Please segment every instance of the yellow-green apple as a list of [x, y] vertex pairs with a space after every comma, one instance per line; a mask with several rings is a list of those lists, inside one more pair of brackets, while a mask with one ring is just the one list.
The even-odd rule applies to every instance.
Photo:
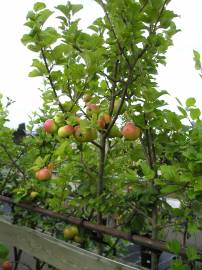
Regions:
[[52, 171], [47, 168], [47, 167], [43, 167], [45, 168], [42, 168], [38, 171], [37, 171], [35, 175], [37, 179], [41, 181], [45, 181], [51, 179], [52, 173], [50, 172]]
[[[113, 114], [117, 114], [121, 101], [121, 99], [117, 98], [116, 98], [114, 103]], [[121, 109], [120, 114], [123, 114], [126, 110], [127, 106], [126, 108], [126, 103], [124, 102]]]
[[75, 226], [69, 226], [67, 227], [63, 230], [64, 239], [65, 238], [66, 240], [70, 240], [72, 239], [77, 235], [79, 234], [78, 228]]
[[97, 137], [97, 132], [95, 128], [83, 128], [83, 130], [80, 126], [76, 126], [75, 128], [74, 126], [75, 133], [74, 131], [74, 135], [77, 141], [82, 142], [89, 142], [95, 140]]
[[87, 103], [86, 106], [87, 108], [86, 112], [88, 116], [92, 116], [93, 114], [97, 114], [99, 111], [99, 106], [97, 104], [91, 103]]
[[62, 138], [65, 138], [71, 136], [69, 135], [73, 135], [74, 131], [74, 127], [71, 125], [66, 125], [64, 126], [59, 128], [58, 131], [58, 136]]
[[62, 112], [58, 112], [55, 116], [54, 119], [55, 123], [60, 126], [64, 124], [65, 122], [65, 117], [63, 113]]
[[4, 261], [1, 266], [3, 270], [12, 270], [13, 266], [11, 262], [9, 261]]
[[125, 139], [130, 140], [135, 140], [139, 138], [140, 136], [141, 131], [139, 127], [135, 126], [134, 123], [130, 122], [129, 122], [127, 123], [126, 123], [122, 129], [122, 135], [123, 135]]
[[82, 244], [83, 243], [83, 239], [78, 235], [76, 235], [73, 239], [73, 241], [79, 244]]
[[111, 129], [109, 133], [109, 138], [122, 137], [122, 135], [119, 129], [115, 124]]
[[44, 123], [43, 128], [44, 126], [44, 130], [48, 133], [52, 134], [53, 133], [57, 130], [57, 127], [54, 120], [52, 119], [47, 119]]
[[30, 197], [33, 199], [35, 199], [38, 195], [39, 193], [35, 191], [33, 191], [30, 193]]

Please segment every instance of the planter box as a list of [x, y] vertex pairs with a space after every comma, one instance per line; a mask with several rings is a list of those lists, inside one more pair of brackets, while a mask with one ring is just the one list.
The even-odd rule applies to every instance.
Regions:
[[127, 270], [138, 270], [143, 269], [139, 267], [135, 267], [127, 266], [123, 264], [92, 253], [79, 248], [54, 238], [50, 236], [26, 227], [22, 227], [17, 225], [12, 224], [8, 221], [7, 221], [2, 217], [0, 217], [0, 241], [4, 243], [9, 245], [14, 246], [43, 261], [61, 270], [65, 270], [69, 269], [74, 270]]

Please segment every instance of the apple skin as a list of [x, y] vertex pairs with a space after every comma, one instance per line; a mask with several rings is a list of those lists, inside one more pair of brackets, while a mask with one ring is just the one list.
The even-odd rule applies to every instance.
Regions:
[[[121, 101], [120, 99], [116, 99], [114, 103], [113, 114], [116, 114], [118, 111], [118, 109], [120, 105]], [[126, 106], [125, 101], [122, 106], [121, 110], [119, 114], [123, 114], [126, 110]]]
[[112, 118], [108, 113], [104, 113], [103, 115], [103, 119], [104, 119], [106, 125], [110, 124], [112, 122]]
[[13, 266], [11, 262], [10, 261], [7, 261], [3, 262], [1, 266], [3, 270], [12, 270]]
[[74, 131], [74, 135], [77, 141], [80, 142], [90, 142], [96, 139], [97, 137], [97, 133], [96, 129], [92, 128], [87, 128], [82, 130], [80, 126], [76, 126], [75, 128], [74, 126], [75, 133]]
[[46, 167], [43, 168], [38, 171], [37, 171], [35, 175], [38, 180], [43, 181], [50, 180], [52, 175], [50, 170]]
[[43, 128], [44, 126], [44, 130], [48, 133], [53, 134], [57, 129], [57, 127], [54, 120], [52, 119], [47, 119], [44, 123]]
[[63, 231], [63, 235], [66, 240], [71, 240], [76, 236], [79, 234], [78, 228], [75, 226], [70, 226], [66, 227]]
[[97, 121], [97, 125], [98, 125], [100, 129], [104, 129], [105, 127], [105, 122], [103, 118], [104, 117], [100, 117]]
[[125, 139], [130, 140], [135, 140], [139, 138], [141, 133], [141, 132], [140, 128], [135, 126], [134, 123], [130, 122], [126, 123], [125, 125], [122, 129], [122, 135], [123, 135]]
[[93, 114], [97, 114], [99, 111], [99, 106], [97, 104], [91, 103], [87, 103], [86, 106], [87, 108], [86, 112], [88, 116], [92, 116]]
[[69, 136], [74, 134], [74, 127], [71, 125], [66, 125], [64, 126], [59, 128], [58, 131], [58, 135], [59, 137], [64, 138], [69, 137]]
[[33, 199], [35, 199], [38, 195], [40, 193], [33, 191], [30, 193], [30, 197]]
[[55, 123], [60, 126], [64, 124], [65, 122], [65, 117], [63, 113], [62, 112], [58, 112], [55, 116], [54, 119]]
[[111, 129], [108, 136], [110, 138], [120, 137], [118, 138], [122, 137], [122, 135], [119, 129], [115, 124]]

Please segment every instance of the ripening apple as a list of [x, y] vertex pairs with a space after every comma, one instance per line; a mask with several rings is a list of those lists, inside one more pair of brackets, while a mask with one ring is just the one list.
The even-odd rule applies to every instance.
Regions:
[[112, 118], [109, 113], [105, 113], [107, 112], [103, 113], [103, 116], [102, 116], [104, 120], [106, 125], [110, 124], [112, 120]]
[[115, 124], [111, 129], [109, 133], [109, 138], [122, 137], [122, 135], [119, 129]]
[[[121, 99], [117, 98], [114, 103], [113, 114], [116, 114], [118, 111], [121, 101]], [[126, 110], [126, 103], [124, 102], [121, 109], [120, 114], [123, 114]]]
[[92, 128], [87, 128], [83, 129], [82, 130], [80, 126], [76, 126], [75, 128], [74, 126], [75, 133], [74, 131], [74, 135], [77, 141], [80, 142], [89, 142], [95, 140], [97, 137], [97, 133], [96, 129]]
[[50, 180], [52, 175], [51, 170], [50, 170], [46, 167], [43, 168], [38, 171], [37, 171], [35, 175], [38, 180], [43, 181]]
[[67, 240], [71, 240], [72, 239], [79, 234], [78, 228], [75, 226], [70, 226], [66, 227], [63, 231], [64, 238]]
[[101, 129], [103, 129], [105, 128], [105, 122], [103, 118], [104, 117], [100, 117], [99, 119], [98, 117], [97, 124]]
[[59, 137], [64, 138], [69, 137], [69, 136], [74, 134], [74, 127], [71, 125], [66, 125], [64, 126], [59, 128], [58, 131], [58, 135]]
[[54, 120], [52, 119], [47, 119], [44, 123], [43, 128], [44, 126], [44, 130], [48, 133], [52, 134], [53, 133], [57, 130], [57, 127]]
[[122, 135], [126, 138], [124, 139], [131, 140], [135, 140], [139, 138], [140, 136], [141, 131], [139, 127], [135, 126], [134, 123], [130, 122], [126, 123], [124, 127], [122, 129]]
[[4, 261], [1, 266], [3, 270], [12, 270], [13, 266], [11, 262], [9, 261]]
[[30, 193], [30, 197], [33, 199], [35, 199], [38, 195], [39, 193], [35, 191], [33, 191]]
[[99, 106], [97, 104], [91, 103], [87, 103], [86, 106], [87, 108], [86, 112], [88, 116], [92, 116], [93, 114], [97, 114], [99, 111]]
[[60, 126], [64, 124], [65, 122], [65, 117], [63, 113], [62, 112], [58, 112], [55, 116], [54, 119], [55, 123]]

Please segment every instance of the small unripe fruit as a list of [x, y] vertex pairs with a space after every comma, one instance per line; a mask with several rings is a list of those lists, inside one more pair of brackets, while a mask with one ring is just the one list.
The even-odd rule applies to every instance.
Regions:
[[74, 133], [74, 127], [71, 125], [65, 125], [67, 126], [60, 127], [58, 131], [58, 136], [62, 138], [64, 138], [68, 137]]
[[79, 126], [77, 126], [73, 129], [75, 130], [74, 135], [77, 141], [80, 142], [90, 142], [96, 139], [97, 137], [97, 133], [96, 129], [92, 128], [81, 129], [81, 127]]
[[46, 167], [43, 168], [38, 171], [37, 171], [35, 175], [38, 180], [43, 181], [50, 180], [52, 175], [50, 170]]
[[[122, 100], [117, 98], [114, 103], [113, 114], [117, 114], [121, 101]], [[123, 114], [126, 110], [126, 106], [125, 101], [122, 106], [121, 110], [119, 114]]]
[[3, 270], [12, 270], [13, 266], [11, 262], [10, 261], [7, 261], [3, 262], [1, 266]]
[[54, 120], [53, 119], [49, 119], [47, 120], [46, 120], [43, 126], [45, 131], [48, 133], [52, 134], [53, 133], [57, 130], [57, 127]]
[[67, 240], [71, 240], [76, 236], [79, 234], [78, 228], [75, 226], [68, 226], [70, 227], [66, 227], [63, 232], [64, 238]]
[[39, 193], [34, 191], [30, 193], [30, 197], [33, 199], [37, 197]]
[[54, 118], [55, 123], [60, 126], [64, 124], [65, 122], [65, 117], [63, 113], [62, 112], [58, 112]]
[[122, 129], [122, 135], [126, 138], [124, 139], [131, 140], [135, 140], [139, 138], [140, 136], [141, 131], [140, 128], [135, 126], [132, 122], [127, 122], [129, 123], [126, 123], [124, 127]]
[[86, 112], [88, 116], [92, 116], [93, 114], [97, 114], [99, 111], [99, 106], [93, 103], [87, 103], [87, 108]]

